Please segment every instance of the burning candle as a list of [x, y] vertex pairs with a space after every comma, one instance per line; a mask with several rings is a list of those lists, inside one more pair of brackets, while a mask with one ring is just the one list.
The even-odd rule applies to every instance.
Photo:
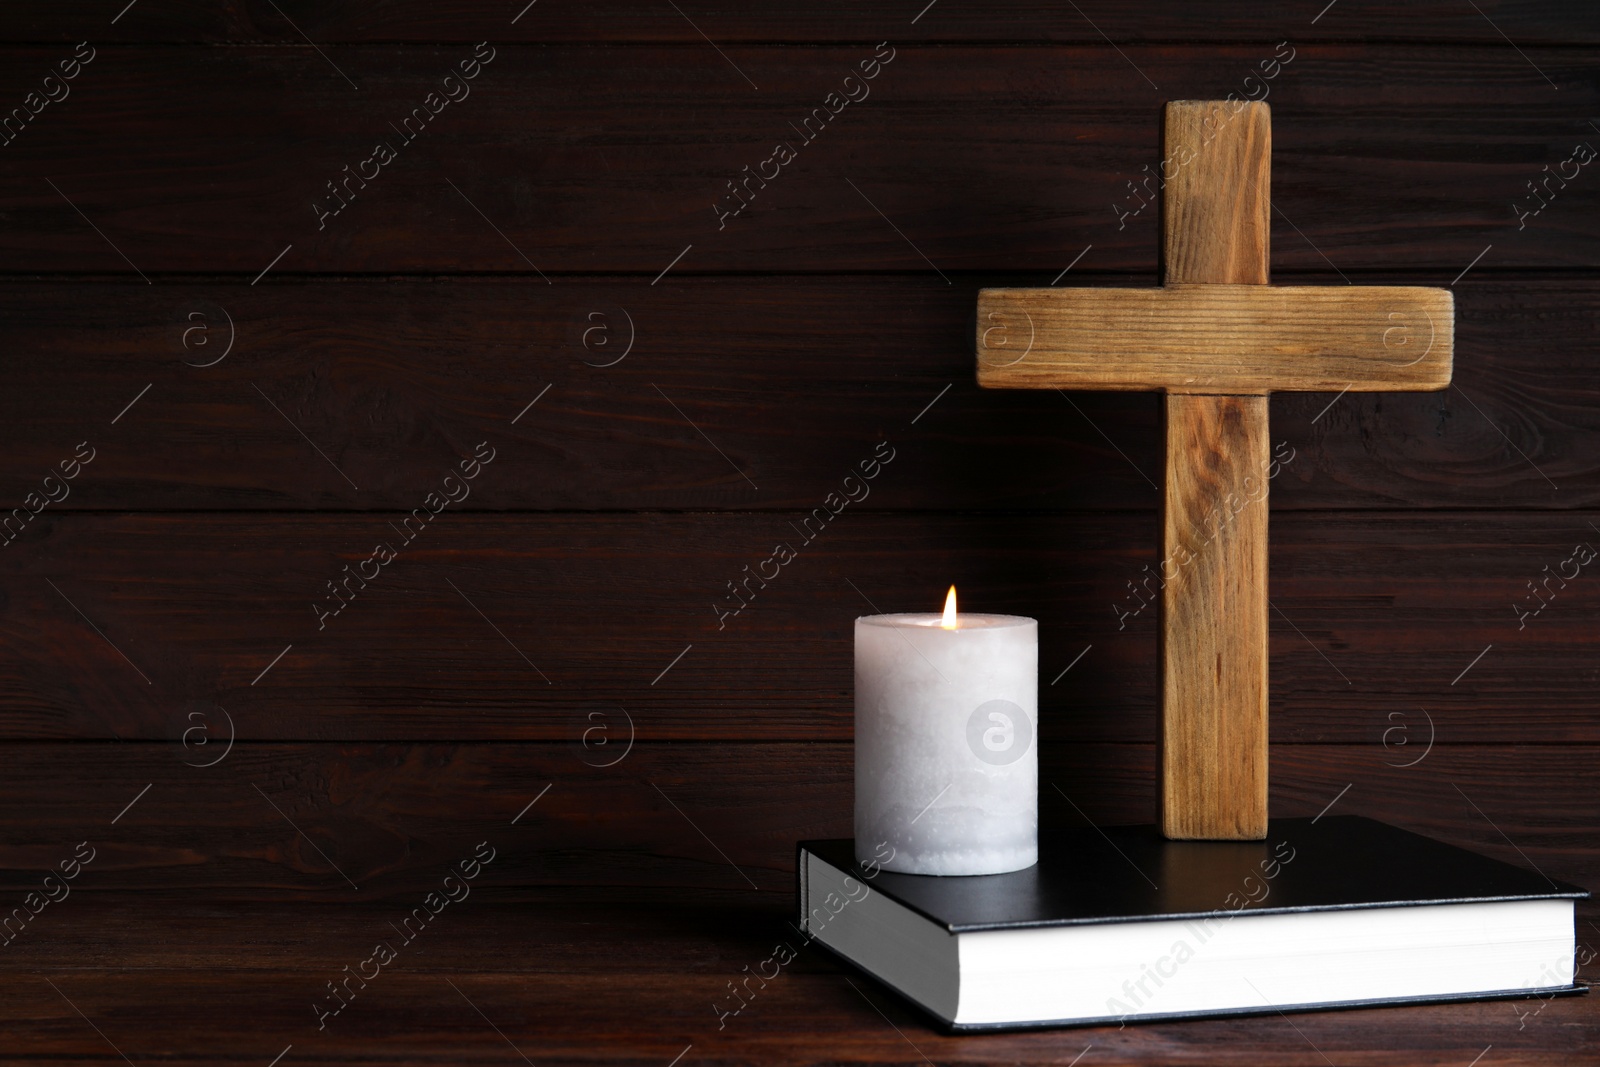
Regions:
[[855, 620], [855, 842], [858, 862], [896, 872], [937, 875], [995, 874], [1025, 868], [1037, 862], [1037, 622], [1029, 617], [989, 614], [957, 614], [955, 586], [950, 588], [943, 614], [884, 614]]

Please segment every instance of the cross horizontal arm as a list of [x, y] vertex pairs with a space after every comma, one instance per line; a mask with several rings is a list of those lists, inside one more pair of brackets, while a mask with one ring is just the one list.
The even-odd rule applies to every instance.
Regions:
[[1216, 394], [1262, 394], [1275, 391], [1378, 391], [1443, 389], [1450, 384], [1453, 348], [1453, 298], [1450, 290], [1424, 287], [1314, 287], [1218, 284], [1188, 284], [1150, 289], [983, 289], [978, 296], [978, 384], [990, 388], [1047, 388]]

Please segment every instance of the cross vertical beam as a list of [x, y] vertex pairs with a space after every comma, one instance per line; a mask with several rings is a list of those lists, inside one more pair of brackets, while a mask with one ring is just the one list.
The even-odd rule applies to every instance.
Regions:
[[[1162, 672], [1159, 821], [1167, 838], [1262, 839], [1267, 830], [1267, 531], [1268, 397], [1263, 389], [1253, 394], [1168, 391], [1165, 401], [1165, 488], [1162, 511], [1163, 581], [1159, 629]], [[1263, 102], [1238, 108], [1214, 101], [1173, 101], [1165, 105], [1164, 170], [1176, 165], [1163, 190], [1164, 284], [1168, 289], [1194, 283], [1265, 286], [1269, 277], [1270, 207], [1270, 112]]]

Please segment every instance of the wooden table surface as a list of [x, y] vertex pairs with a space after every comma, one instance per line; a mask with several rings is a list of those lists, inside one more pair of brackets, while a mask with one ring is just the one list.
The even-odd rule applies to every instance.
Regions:
[[[1367, 814], [1592, 888], [1600, 886], [1600, 582], [1575, 546], [1600, 543], [1600, 177], [1579, 147], [1600, 145], [1600, 6], [1551, 0], [1266, 3], [683, 0], [218, 0], [17, 0], [0, 15], [0, 919], [83, 843], [95, 859], [0, 951], [0, 1062], [29, 1064], [602, 1063], [1474, 1064], [1600, 1062], [1600, 999], [1459, 1005], [948, 1038], [880, 986], [808, 948], [743, 1011], [719, 1021], [729, 984], [788, 937], [795, 841], [851, 833], [851, 619], [874, 610], [935, 610], [953, 580], [966, 608], [1039, 618], [1042, 825], [1149, 823], [1156, 801], [1159, 401], [1155, 396], [979, 390], [973, 319], [981, 287], [1158, 285], [1160, 116], [1165, 100], [1265, 96], [1273, 111], [1273, 283], [1450, 286], [1457, 309], [1454, 385], [1440, 394], [1284, 394], [1269, 400], [1271, 444], [1290, 455], [1270, 492], [1270, 814]], [[323, 1029], [315, 1006], [481, 841], [496, 858]], [[798, 549], [776, 578], [751, 578], [780, 542]], [[782, 140], [796, 147], [775, 178], [751, 179]], [[1600, 948], [1600, 910], [1584, 904], [1578, 942]]]
[[[712, 1064], [917, 1063], [1118, 1064], [1138, 1063], [1429, 1064], [1592, 1062], [1600, 1032], [1600, 998], [1586, 997], [1261, 1016], [997, 1035], [946, 1036], [885, 988], [809, 946], [787, 925], [789, 896], [781, 892], [563, 890], [534, 893], [476, 892], [446, 908], [406, 946], [394, 932], [408, 902], [352, 905], [199, 900], [188, 894], [70, 896], [39, 917], [38, 941], [11, 944], [0, 963], [6, 990], [0, 1009], [5, 1061], [83, 1064], [169, 1062], [267, 1064], [286, 1050], [282, 1063], [660, 1064]], [[354, 992], [338, 1015], [318, 1014], [339, 1004], [324, 985], [356, 970], [382, 938], [399, 947], [397, 959]], [[771, 956], [779, 943], [795, 948], [797, 957], [739, 1010], [726, 985]]]

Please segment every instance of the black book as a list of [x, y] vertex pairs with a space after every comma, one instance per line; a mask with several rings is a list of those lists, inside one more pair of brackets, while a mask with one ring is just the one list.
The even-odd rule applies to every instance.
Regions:
[[1271, 820], [1267, 839], [1259, 842], [1170, 841], [1151, 826], [1087, 828], [1041, 837], [1039, 865], [999, 876], [940, 877], [904, 874], [858, 864], [849, 839], [801, 842], [797, 864], [799, 926], [805, 934], [907, 997], [953, 1030], [981, 1030], [1430, 1001], [1546, 996], [1587, 991], [1575, 981], [1575, 901], [1590, 895], [1578, 887], [1372, 820], [1347, 816]]

